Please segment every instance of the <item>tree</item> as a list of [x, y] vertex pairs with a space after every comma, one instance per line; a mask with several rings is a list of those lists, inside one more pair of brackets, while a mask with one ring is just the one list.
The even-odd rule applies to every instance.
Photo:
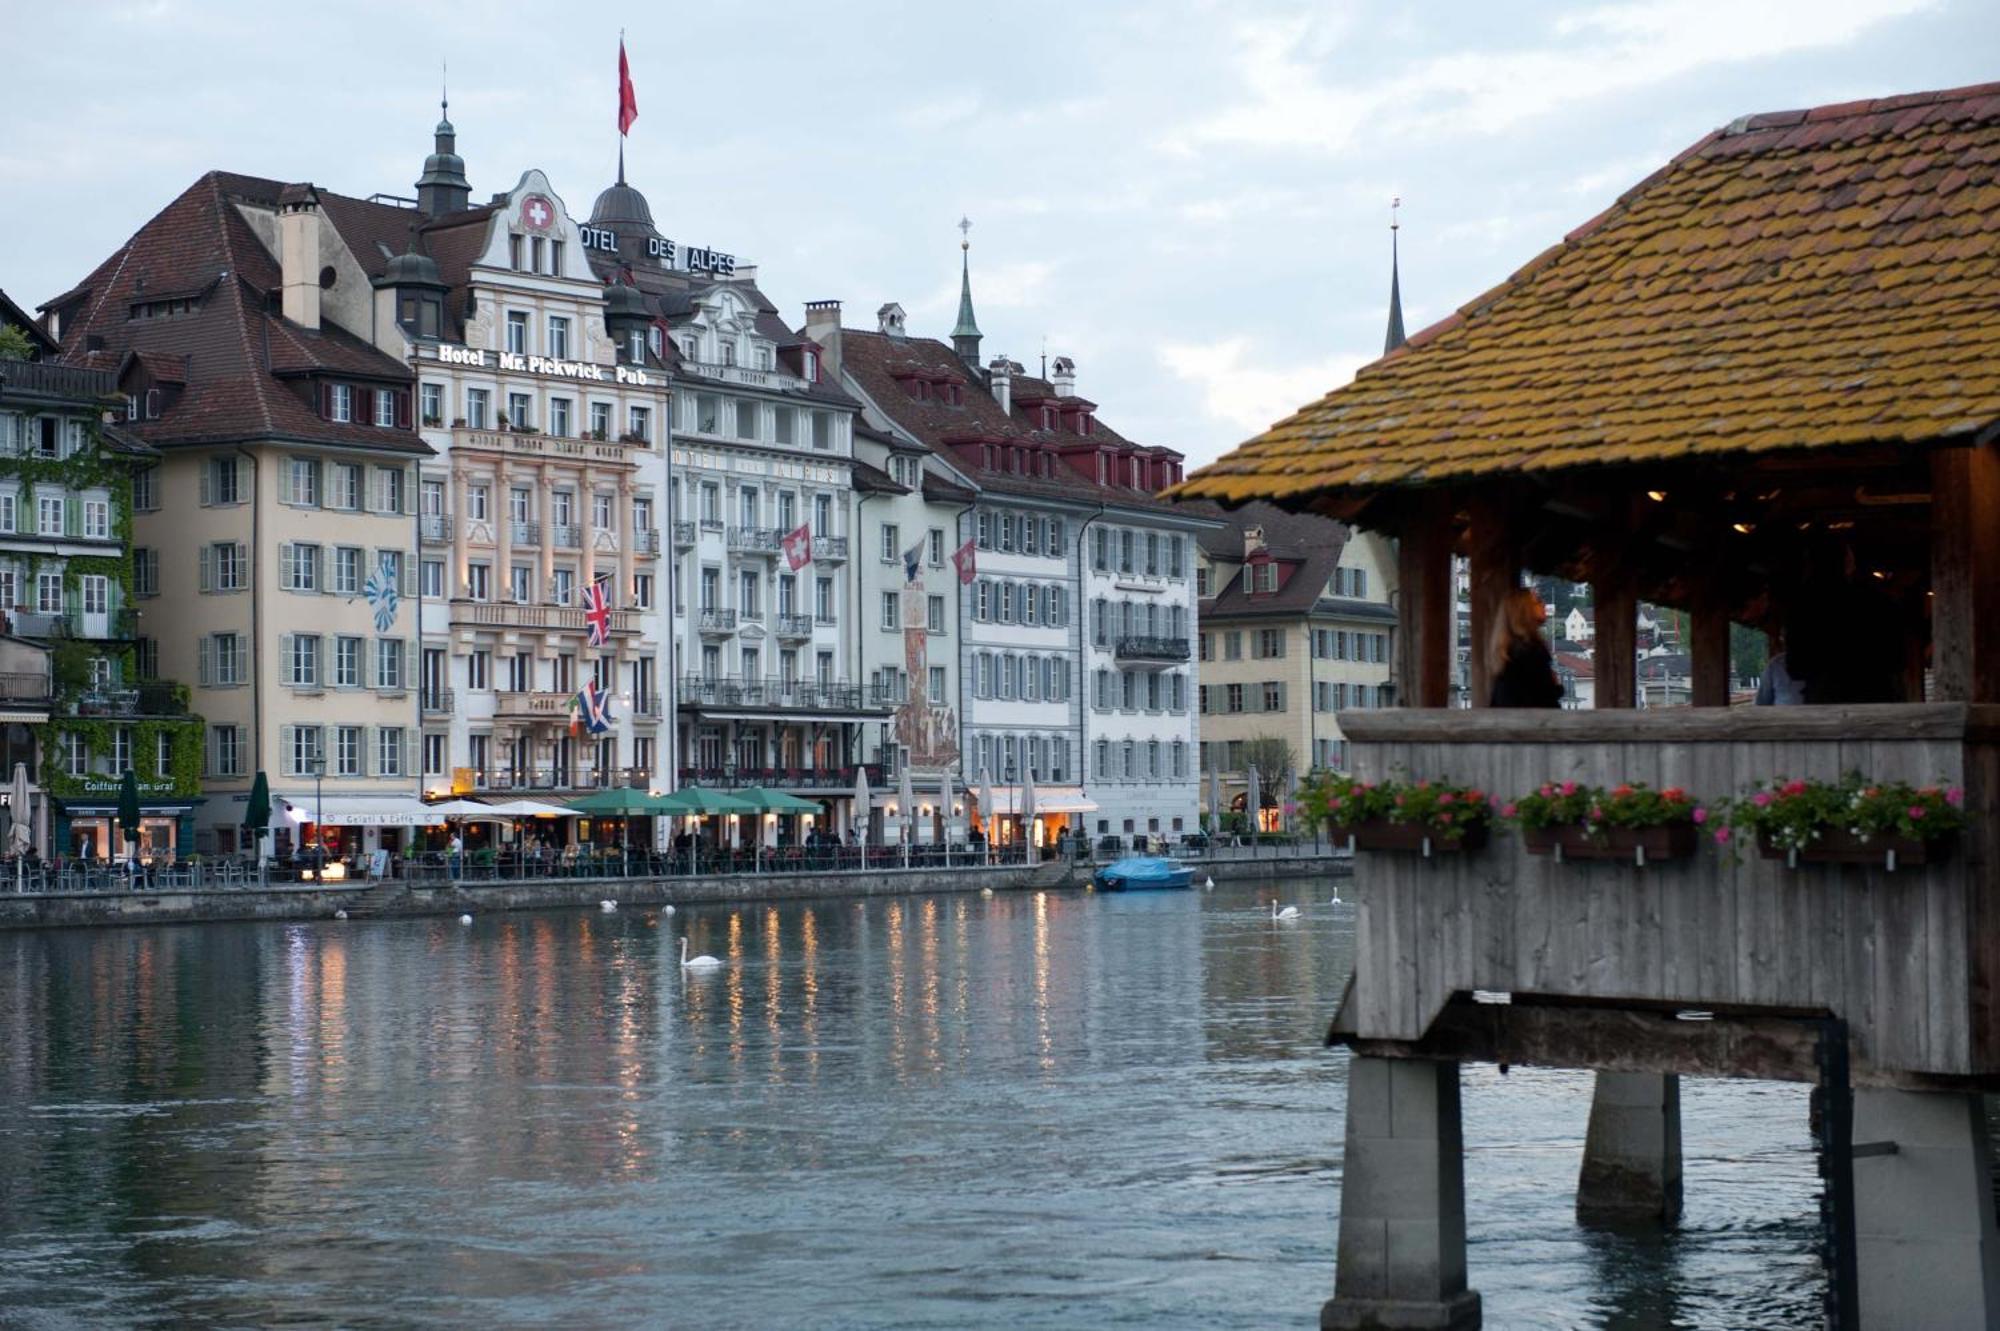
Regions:
[[1255, 765], [1260, 775], [1261, 793], [1266, 800], [1275, 803], [1282, 792], [1278, 787], [1287, 773], [1299, 771], [1297, 753], [1289, 741], [1277, 735], [1263, 735], [1244, 741], [1242, 745], [1242, 759], [1246, 769]]
[[17, 327], [10, 325], [0, 326], [0, 360], [28, 360], [33, 356], [34, 346], [27, 334]]

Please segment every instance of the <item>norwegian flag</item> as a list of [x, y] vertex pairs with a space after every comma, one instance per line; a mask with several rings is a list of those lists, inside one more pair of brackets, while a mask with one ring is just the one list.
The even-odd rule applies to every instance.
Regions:
[[795, 572], [812, 560], [812, 538], [809, 524], [802, 524], [782, 538], [782, 549], [789, 569]]
[[976, 555], [975, 540], [969, 539], [952, 554], [951, 558], [961, 584], [970, 585], [976, 578]]
[[585, 611], [589, 645], [602, 646], [609, 641], [610, 605], [606, 588], [608, 579], [600, 579], [592, 582], [580, 592], [580, 598]]

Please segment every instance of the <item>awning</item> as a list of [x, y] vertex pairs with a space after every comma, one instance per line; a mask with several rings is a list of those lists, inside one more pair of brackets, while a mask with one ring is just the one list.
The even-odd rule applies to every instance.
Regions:
[[321, 799], [307, 792], [273, 793], [274, 814], [282, 815], [289, 804], [292, 820], [300, 822], [318, 822], [330, 826], [408, 827], [444, 825], [445, 817], [415, 796], [328, 795]]
[[703, 721], [726, 721], [730, 720], [787, 723], [828, 723], [847, 724], [884, 721], [889, 714], [885, 711], [841, 711], [809, 712], [766, 710], [747, 710], [739, 707], [721, 708], [696, 706], [691, 709]]
[[[1035, 810], [1038, 815], [1058, 813], [1083, 813], [1099, 811], [1099, 805], [1085, 796], [1080, 786], [1061, 786], [1045, 787], [1037, 785], [1035, 789]], [[1006, 815], [1020, 812], [1023, 802], [1022, 787], [995, 785], [990, 788], [995, 808], [982, 813]], [[971, 793], [976, 797], [979, 791], [975, 788]]]
[[[61, 812], [70, 817], [116, 817], [118, 813], [116, 801], [105, 803], [57, 799]], [[148, 800], [141, 798], [140, 810], [142, 817], [159, 817], [189, 813], [199, 801], [185, 798], [170, 800]]]

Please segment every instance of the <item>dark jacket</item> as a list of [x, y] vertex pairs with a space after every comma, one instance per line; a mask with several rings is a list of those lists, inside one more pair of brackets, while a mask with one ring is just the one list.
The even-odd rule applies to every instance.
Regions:
[[1550, 650], [1538, 634], [1529, 639], [1516, 643], [1509, 653], [1504, 667], [1492, 684], [1490, 706], [1498, 708], [1554, 708], [1560, 706], [1563, 690], [1554, 672]]

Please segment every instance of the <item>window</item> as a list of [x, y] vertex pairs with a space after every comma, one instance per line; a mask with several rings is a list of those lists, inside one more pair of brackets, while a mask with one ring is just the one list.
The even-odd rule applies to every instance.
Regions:
[[896, 630], [900, 628], [900, 594], [895, 591], [884, 591], [881, 595], [881, 627], [885, 630]]
[[531, 691], [533, 687], [533, 670], [534, 658], [526, 653], [518, 653], [504, 658], [506, 668], [504, 689], [509, 692], [518, 693]]
[[1232, 630], [1223, 632], [1224, 660], [1240, 660], [1242, 655], [1242, 636], [1240, 631]]
[[1225, 686], [1225, 711], [1229, 713], [1240, 713], [1244, 711], [1245, 686], [1239, 683], [1232, 683]]
[[280, 475], [280, 501], [291, 505], [314, 507], [319, 506], [319, 464], [316, 460], [292, 457], [285, 460]]
[[377, 732], [377, 776], [402, 776], [404, 767], [404, 729], [400, 727], [380, 727]]
[[881, 556], [882, 563], [894, 563], [900, 557], [898, 524], [885, 523], [880, 526]]
[[[812, 427], [812, 446], [817, 450], [825, 451], [831, 449], [833, 420], [829, 412], [815, 410], [811, 413]], [[815, 353], [807, 352], [809, 362], [816, 363]]]
[[[408, 477], [406, 470], [400, 467], [376, 468], [375, 510], [381, 513], [399, 515], [407, 512], [406, 490]], [[359, 507], [358, 486], [354, 507]]]
[[65, 503], [60, 496], [52, 496], [37, 495], [38, 519], [37, 529], [39, 534], [47, 536], [60, 536], [64, 534]]
[[385, 390], [376, 390], [373, 394], [373, 424], [380, 428], [394, 428], [396, 424], [396, 396], [394, 392]]
[[945, 598], [940, 595], [932, 595], [927, 598], [927, 631], [931, 633], [945, 633]]
[[467, 686], [469, 690], [486, 691], [491, 687], [491, 651], [482, 649], [469, 653], [466, 658], [467, 668], [466, 672]]
[[552, 603], [561, 606], [571, 606], [575, 600], [575, 570], [568, 568], [560, 568], [552, 570], [550, 591]]
[[927, 544], [927, 559], [929, 564], [934, 567], [942, 566], [944, 556], [944, 534], [943, 529], [933, 528], [928, 531]]
[[[334, 765], [329, 775], [345, 777], [356, 777], [364, 774], [363, 757], [364, 728], [356, 726], [340, 726], [335, 728]], [[304, 774], [311, 774], [308, 768]]]
[[635, 609], [646, 610], [653, 608], [655, 595], [654, 590], [655, 580], [654, 575], [646, 573], [635, 573], [633, 579], [633, 602]]
[[927, 697], [934, 702], [944, 700], [947, 691], [946, 670], [944, 666], [930, 666], [928, 670]]
[[341, 636], [335, 638], [335, 653], [333, 662], [332, 685], [338, 688], [355, 688], [361, 685], [361, 638]]
[[[150, 597], [159, 595], [159, 551], [148, 548], [135, 548], [133, 552], [134, 586], [135, 596]], [[10, 597], [3, 602], [10, 607], [13, 602]]]
[[509, 393], [507, 397], [508, 407], [505, 423], [518, 431], [533, 428], [533, 399], [530, 394], [520, 393]]
[[347, 423], [353, 421], [353, 387], [345, 384], [333, 384], [328, 387], [328, 416], [335, 422]]
[[834, 603], [833, 580], [829, 577], [818, 577], [815, 583], [815, 617], [820, 623], [829, 624], [834, 621]]
[[320, 636], [300, 634], [292, 636], [289, 651], [284, 655], [285, 682], [295, 686], [317, 687], [320, 679]]
[[280, 546], [280, 585], [288, 590], [300, 592], [317, 592], [320, 588], [320, 571], [321, 547], [316, 544], [293, 543]]
[[736, 432], [737, 437], [746, 440], [754, 440], [758, 438], [758, 405], [752, 400], [737, 400], [735, 404]]
[[467, 571], [467, 598], [474, 601], [486, 601], [490, 599], [491, 591], [491, 564], [476, 561], [468, 564]]
[[1282, 659], [1285, 655], [1284, 630], [1272, 628], [1257, 629], [1253, 645], [1253, 659]]
[[610, 435], [612, 406], [609, 402], [593, 401], [589, 406], [591, 436], [596, 439], [607, 439]]
[[355, 595], [359, 593], [361, 585], [361, 567], [362, 551], [355, 547], [336, 547], [333, 552], [333, 563], [330, 589], [336, 594]]
[[465, 423], [468, 428], [476, 430], [489, 429], [490, 402], [491, 396], [490, 390], [479, 388], [467, 388], [466, 393]]
[[376, 643], [376, 671], [374, 687], [384, 690], [400, 690], [404, 688], [404, 643], [401, 639], [377, 638]]
[[795, 443], [795, 412], [793, 408], [785, 406], [774, 407], [774, 438], [777, 443], [789, 445]]
[[445, 595], [444, 586], [444, 562], [437, 560], [423, 560], [420, 565], [420, 596], [425, 599], [443, 599]]
[[1267, 681], [1262, 684], [1261, 689], [1262, 710], [1266, 712], [1280, 712], [1285, 710], [1283, 683], [1278, 681]]
[[91, 539], [110, 539], [110, 509], [107, 501], [97, 500], [86, 500], [83, 505], [83, 537]]
[[209, 728], [208, 757], [210, 774], [217, 776], [239, 776], [243, 774], [241, 727], [234, 725], [216, 725]]
[[447, 752], [447, 735], [428, 733], [422, 736], [422, 748], [423, 776], [441, 776], [445, 772]]
[[109, 579], [102, 575], [84, 575], [79, 579], [83, 612], [87, 614], [102, 614], [108, 612], [108, 593]]
[[205, 685], [219, 686], [235, 686], [247, 683], [245, 641], [242, 635], [231, 633], [205, 635], [199, 641], [198, 682]]
[[633, 406], [628, 409], [628, 434], [634, 442], [651, 443], [650, 419], [651, 413], [649, 407]]
[[202, 546], [200, 558], [200, 587], [203, 592], [232, 592], [242, 590], [248, 585], [248, 570], [247, 549], [242, 543], [225, 542]]
[[505, 328], [505, 350], [511, 354], [522, 355], [527, 353], [528, 330], [528, 313], [520, 311], [508, 311], [506, 315]]
[[757, 572], [750, 570], [741, 570], [739, 578], [739, 613], [746, 619], [761, 619], [760, 586], [760, 577]]
[[17, 531], [19, 496], [15, 491], [0, 493], [0, 532], [11, 533]]
[[567, 317], [548, 316], [547, 323], [548, 356], [557, 359], [566, 359], [570, 354], [569, 341], [570, 321]]
[[232, 505], [242, 502], [237, 463], [238, 459], [234, 457], [212, 458], [202, 472], [202, 503], [216, 505]]
[[443, 425], [443, 385], [427, 381], [420, 386], [420, 411], [423, 424], [427, 426]]
[[466, 490], [467, 519], [484, 522], [489, 517], [490, 497], [490, 486], [485, 483], [469, 484]]

